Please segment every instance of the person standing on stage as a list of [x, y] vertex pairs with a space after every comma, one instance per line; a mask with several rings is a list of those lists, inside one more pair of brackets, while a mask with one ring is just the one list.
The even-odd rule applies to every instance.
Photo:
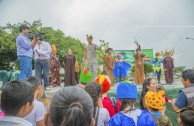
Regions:
[[51, 85], [54, 86], [60, 85], [60, 63], [58, 58], [56, 54], [56, 46], [54, 45], [52, 45], [52, 52], [50, 60], [50, 66], [51, 80]]
[[134, 56], [135, 60], [134, 68], [134, 72], [135, 84], [143, 84], [144, 80], [144, 64], [143, 59], [145, 56], [145, 55], [141, 50], [141, 48], [140, 43], [139, 45], [136, 41], [137, 47], [136, 52], [135, 52], [133, 56]]
[[75, 62], [75, 73], [76, 83], [79, 84], [79, 63], [77, 59]]
[[104, 59], [105, 63], [105, 64], [104, 68], [107, 74], [111, 81], [111, 84], [115, 83], [113, 81], [113, 75], [114, 61], [114, 57], [110, 54], [112, 54], [112, 50], [114, 50], [112, 48], [108, 48], [106, 51], [106, 54]]
[[122, 55], [121, 54], [117, 54], [117, 58], [116, 58], [114, 67], [113, 72], [114, 77], [118, 78], [117, 79], [117, 83], [118, 83], [124, 80], [128, 75], [129, 70], [130, 72], [131, 65], [122, 59]]
[[42, 35], [35, 46], [34, 51], [35, 68], [35, 72], [36, 78], [37, 76], [42, 84], [42, 78], [44, 81], [44, 86], [45, 90], [50, 90], [48, 83], [49, 85], [49, 78], [50, 62], [51, 47], [50, 44], [48, 42], [44, 41], [43, 37]]
[[87, 38], [88, 44], [85, 48], [84, 52], [84, 56], [85, 64], [89, 69], [92, 73], [93, 77], [93, 79], [94, 81], [97, 75], [98, 69], [97, 71], [98, 66], [98, 62], [96, 58], [96, 50], [100, 50], [100, 48], [95, 44], [92, 43], [93, 39], [92, 35], [88, 35], [86, 36]]
[[67, 54], [64, 58], [63, 64], [64, 64], [65, 73], [64, 82], [65, 82], [64, 86], [71, 86], [76, 85], [76, 81], [75, 78], [76, 80], [75, 75], [75, 64], [76, 58], [72, 55], [72, 51], [69, 47], [68, 52], [68, 56]]
[[23, 24], [19, 27], [19, 29], [20, 33], [16, 39], [17, 54], [17, 58], [19, 62], [20, 66], [20, 71], [19, 80], [26, 80], [27, 78], [28, 77], [32, 75], [32, 61], [33, 51], [32, 51], [37, 42], [38, 41], [36, 36], [35, 35], [33, 39], [30, 43], [30, 41], [27, 37], [27, 36], [29, 32], [29, 27], [27, 25]]
[[174, 60], [171, 56], [170, 52], [166, 52], [165, 56], [163, 60], [163, 65], [165, 76], [166, 84], [173, 84], [174, 80], [173, 74], [174, 66]]
[[161, 64], [163, 61], [164, 60], [160, 57], [160, 53], [158, 52], [156, 52], [155, 56], [156, 57], [148, 61], [148, 63], [154, 64], [154, 71], [158, 81], [158, 84], [161, 84], [160, 80], [161, 78], [161, 73], [162, 69]]

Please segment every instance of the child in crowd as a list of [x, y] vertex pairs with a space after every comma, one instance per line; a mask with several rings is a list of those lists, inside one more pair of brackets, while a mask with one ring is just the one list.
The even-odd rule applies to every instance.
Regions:
[[118, 84], [116, 91], [116, 96], [119, 100], [121, 103], [121, 108], [120, 112], [113, 116], [109, 122], [108, 123], [109, 126], [145, 126], [156, 126], [156, 125], [153, 119], [147, 110], [142, 110], [135, 108], [135, 106], [134, 105], [138, 97], [138, 95], [137, 88], [135, 84], [131, 84], [127, 82], [122, 82]]
[[24, 119], [23, 118], [31, 112], [34, 106], [34, 101], [33, 103], [34, 97], [34, 90], [33, 92], [32, 87], [28, 82], [20, 81], [11, 81], [10, 83], [6, 85], [2, 88], [1, 99], [1, 108], [5, 115], [6, 116], [0, 117], [0, 126], [32, 126], [32, 124]]
[[[160, 84], [158, 84], [156, 90], [159, 91], [165, 91], [166, 94], [166, 92], [164, 86]], [[165, 102], [172, 103], [172, 100], [171, 100], [165, 95], [164, 94]]]
[[37, 100], [39, 96], [40, 96], [42, 92], [42, 88], [41, 83], [37, 77], [31, 76], [27, 79], [27, 82], [32, 85], [34, 92], [34, 107], [31, 113], [25, 117], [23, 118], [25, 119], [33, 124], [33, 126], [45, 126], [44, 115], [45, 117], [45, 110], [46, 110], [42, 102], [41, 102]]
[[164, 98], [165, 92], [163, 91], [156, 92], [152, 91], [148, 91], [145, 96], [145, 102], [147, 106], [148, 110], [152, 116], [154, 120], [157, 125], [158, 126], [172, 126], [172, 124], [169, 118], [160, 111], [161, 110], [163, 110], [165, 105], [165, 100]]
[[89, 94], [83, 89], [77, 86], [68, 86], [58, 90], [53, 97], [51, 102], [50, 111], [50, 115], [52, 126], [94, 126], [93, 112], [94, 110], [93, 101]]
[[107, 109], [109, 113], [110, 117], [111, 117], [120, 111], [120, 104], [119, 100], [115, 99], [117, 98], [112, 97], [108, 97], [108, 91], [109, 91], [111, 86], [111, 82], [108, 76], [104, 75], [100, 75], [96, 78], [96, 82], [100, 84], [102, 87], [102, 101], [103, 107]]
[[76, 85], [84, 89], [86, 85], [90, 82], [91, 82], [93, 77], [92, 78], [92, 74], [89, 70], [85, 70], [81, 72], [80, 77], [80, 84]]
[[180, 110], [179, 109], [178, 122], [179, 126], [194, 126], [194, 108], [190, 107], [185, 107], [187, 108], [184, 108]]
[[90, 82], [87, 86], [86, 84], [85, 91], [92, 97], [94, 106], [94, 116], [93, 116], [95, 119], [95, 125], [98, 126], [103, 126], [107, 124], [110, 119], [109, 113], [108, 112], [106, 108], [103, 108], [102, 103], [101, 92], [102, 90], [101, 85], [97, 84], [99, 83], [94, 82]]

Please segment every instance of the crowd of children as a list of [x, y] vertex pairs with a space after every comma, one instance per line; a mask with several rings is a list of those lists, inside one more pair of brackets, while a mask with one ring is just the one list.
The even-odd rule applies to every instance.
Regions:
[[[136, 85], [127, 81], [120, 82], [116, 88], [116, 97], [110, 97], [108, 93], [111, 87], [111, 80], [105, 75], [99, 75], [93, 82], [91, 72], [85, 69], [80, 76], [80, 84], [73, 86], [66, 86], [58, 90], [53, 96], [50, 104], [46, 106], [38, 100], [42, 93], [42, 87], [40, 82], [37, 77], [30, 76], [26, 81], [13, 81], [6, 85], [2, 88], [1, 99], [0, 126], [173, 126], [172, 122], [165, 114], [165, 103], [169, 102], [172, 106], [176, 106], [176, 99], [170, 100], [167, 96], [163, 87], [156, 85], [156, 81], [152, 78], [148, 78], [144, 80], [142, 92], [140, 98], [140, 108], [137, 108], [136, 103], [138, 99], [138, 89]], [[180, 91], [187, 92], [186, 97], [189, 101], [185, 104], [189, 104], [184, 108], [180, 108], [176, 111], [178, 115], [177, 121], [180, 126], [194, 126], [194, 109], [192, 105], [193, 101], [191, 100], [194, 98], [193, 93], [189, 93], [188, 88], [193, 87], [194, 79], [194, 71], [188, 70], [182, 74], [184, 80], [183, 84], [187, 90], [183, 89]]]

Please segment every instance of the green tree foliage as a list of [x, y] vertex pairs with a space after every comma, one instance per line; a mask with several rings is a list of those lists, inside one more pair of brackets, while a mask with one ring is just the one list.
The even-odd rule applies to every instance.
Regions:
[[184, 66], [178, 66], [180, 67], [175, 67], [174, 70], [175, 73], [180, 73], [184, 70], [185, 70], [186, 67]]
[[5, 26], [0, 26], [0, 58], [1, 56], [0, 65], [0, 70], [9, 70], [13, 68], [10, 68], [10, 63], [12, 63], [17, 64], [16, 47], [16, 45], [15, 40], [19, 33], [19, 26], [22, 24], [27, 24], [30, 28], [30, 32], [42, 32], [46, 34], [44, 35], [45, 41], [49, 42], [51, 45], [54, 44], [56, 45], [57, 49], [57, 53], [62, 65], [63, 58], [67, 53], [68, 48], [71, 48], [73, 52], [73, 54], [77, 59], [80, 63], [82, 61], [84, 49], [84, 45], [81, 41], [76, 39], [69, 36], [65, 36], [65, 35], [62, 31], [58, 29], [56, 30], [51, 27], [48, 27], [42, 26], [42, 24], [41, 20], [36, 20], [31, 23], [25, 21], [21, 23], [13, 24], [9, 23]]
[[[152, 72], [154, 72], [153, 65], [149, 64], [144, 64], [144, 70], [145, 76], [147, 76]], [[131, 74], [134, 74], [134, 64], [131, 69]]]

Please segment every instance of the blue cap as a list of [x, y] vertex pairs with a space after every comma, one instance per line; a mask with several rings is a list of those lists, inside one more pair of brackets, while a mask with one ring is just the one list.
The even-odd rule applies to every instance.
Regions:
[[137, 87], [136, 84], [131, 84], [127, 82], [122, 82], [118, 84], [116, 91], [116, 97], [120, 99], [124, 98], [129, 99], [137, 99], [138, 97]]

